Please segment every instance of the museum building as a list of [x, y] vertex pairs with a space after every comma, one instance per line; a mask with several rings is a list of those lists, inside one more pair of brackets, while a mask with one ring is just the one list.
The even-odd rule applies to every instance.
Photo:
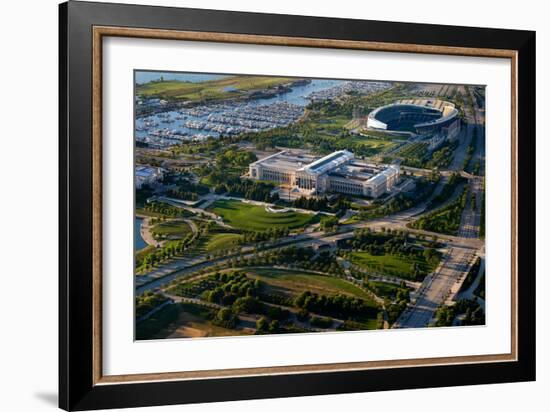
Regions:
[[391, 191], [399, 176], [399, 165], [373, 165], [357, 161], [353, 153], [346, 150], [337, 151], [321, 158], [317, 158], [299, 151], [285, 150], [257, 161], [249, 165], [249, 177], [256, 180], [265, 180], [272, 181], [298, 189], [305, 195], [317, 195], [327, 193], [339, 193], [377, 198], [383, 194]]

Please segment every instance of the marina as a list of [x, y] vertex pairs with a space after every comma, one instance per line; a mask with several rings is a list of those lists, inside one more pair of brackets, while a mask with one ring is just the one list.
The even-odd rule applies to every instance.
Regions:
[[[305, 112], [306, 106], [312, 102], [325, 100], [347, 93], [370, 93], [390, 87], [391, 83], [381, 82], [347, 81], [339, 80], [319, 80], [315, 79], [298, 83], [282, 93], [263, 96], [253, 99], [220, 101], [175, 109], [169, 104], [166, 111], [136, 118], [135, 127], [136, 142], [149, 147], [163, 149], [188, 141], [200, 141], [212, 137], [228, 136], [261, 131], [289, 125], [299, 120]], [[151, 99], [144, 104], [163, 105], [167, 102]]]

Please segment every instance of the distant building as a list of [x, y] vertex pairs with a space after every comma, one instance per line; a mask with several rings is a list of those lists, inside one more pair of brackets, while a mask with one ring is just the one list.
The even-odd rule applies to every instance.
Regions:
[[399, 177], [399, 166], [395, 165], [376, 166], [356, 161], [353, 153], [346, 150], [337, 151], [322, 158], [318, 158], [289, 150], [285, 150], [250, 164], [249, 169], [249, 175], [252, 179], [274, 181], [300, 190], [305, 195], [317, 195], [327, 193], [339, 193], [377, 198], [383, 194], [389, 192]]
[[152, 186], [163, 178], [165, 174], [165, 170], [159, 167], [143, 166], [136, 166], [135, 171], [135, 182], [136, 188], [141, 189], [143, 185], [147, 185]]

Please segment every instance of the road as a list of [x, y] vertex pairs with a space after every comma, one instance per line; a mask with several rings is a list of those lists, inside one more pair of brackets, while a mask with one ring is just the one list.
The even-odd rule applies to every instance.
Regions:
[[470, 267], [474, 253], [470, 250], [458, 247], [452, 247], [435, 273], [427, 276], [424, 280], [420, 288], [416, 291], [416, 297], [413, 304], [405, 310], [394, 324], [392, 328], [415, 328], [428, 326], [435, 312], [440, 305], [446, 301], [452, 288], [461, 277], [465, 276]]
[[[462, 215], [460, 227], [458, 234], [458, 236], [465, 238], [477, 238], [479, 235], [479, 231], [481, 215], [481, 197], [483, 193], [483, 182], [481, 178], [475, 178], [470, 180], [469, 186], [470, 190], [465, 209]], [[475, 202], [475, 205], [471, 204]]]

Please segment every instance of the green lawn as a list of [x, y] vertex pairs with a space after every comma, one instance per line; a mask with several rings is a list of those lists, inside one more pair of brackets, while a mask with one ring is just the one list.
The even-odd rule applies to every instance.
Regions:
[[185, 256], [188, 257], [206, 254], [221, 250], [235, 247], [237, 245], [239, 238], [243, 235], [227, 232], [227, 230], [218, 226], [216, 226], [210, 230], [208, 234], [200, 236], [192, 245], [192, 247], [185, 252]]
[[258, 206], [249, 204], [236, 200], [218, 200], [211, 205], [208, 210], [222, 217], [223, 221], [235, 228], [244, 230], [261, 231], [271, 228], [286, 227], [290, 229], [295, 229], [317, 222], [319, 219], [317, 215], [301, 213], [291, 211], [283, 213], [271, 213], [266, 211], [264, 206]]
[[402, 134], [389, 132], [390, 131], [384, 131], [370, 130], [364, 129], [361, 134], [363, 135], [367, 135], [370, 137], [387, 140], [395, 140], [393, 139], [402, 140], [407, 140], [407, 136]]
[[380, 151], [386, 151], [396, 146], [398, 144], [390, 140], [375, 138], [367, 136], [355, 136], [346, 140], [373, 149]]
[[242, 235], [233, 233], [220, 233], [212, 235], [206, 244], [206, 250], [209, 252], [233, 248], [239, 244], [239, 240], [242, 239]]
[[173, 221], [168, 221], [160, 223], [154, 226], [153, 233], [161, 235], [178, 237], [181, 238], [185, 236], [192, 231], [189, 226], [185, 221], [177, 220], [171, 220]]
[[196, 83], [177, 81], [150, 82], [142, 85], [138, 85], [136, 91], [138, 95], [152, 97], [152, 96], [170, 100], [189, 100], [191, 101], [227, 98], [240, 95], [244, 92], [252, 90], [259, 90], [278, 85], [291, 82], [296, 79], [280, 77], [250, 76], [233, 76], [220, 79]]
[[369, 281], [369, 285], [376, 294], [381, 297], [387, 297], [391, 299], [394, 299], [397, 293], [401, 286], [390, 283], [375, 281]]
[[311, 120], [311, 126], [315, 127], [317, 131], [323, 132], [324, 131], [328, 132], [337, 131], [341, 131], [344, 127], [350, 120], [350, 117], [345, 115], [323, 115], [322, 119]]
[[247, 269], [247, 274], [260, 279], [268, 285], [278, 290], [284, 289], [289, 293], [295, 295], [308, 290], [315, 293], [328, 295], [343, 294], [360, 298], [376, 307], [371, 297], [367, 292], [349, 282], [339, 278], [296, 270], [270, 269]]
[[425, 260], [388, 254], [382, 255], [373, 255], [366, 252], [352, 252], [351, 257], [351, 262], [361, 267], [385, 274], [397, 277], [409, 279], [413, 279], [415, 278], [412, 267], [413, 263], [417, 263], [421, 270], [429, 270], [434, 268], [429, 267]]

